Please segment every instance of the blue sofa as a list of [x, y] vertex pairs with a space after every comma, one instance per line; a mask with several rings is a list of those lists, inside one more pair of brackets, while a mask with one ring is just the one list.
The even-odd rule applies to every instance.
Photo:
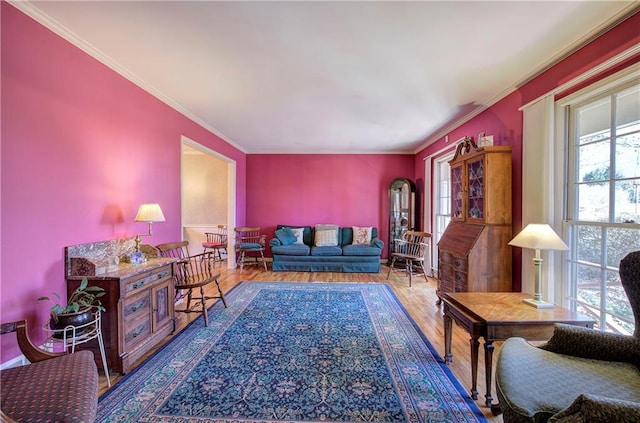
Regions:
[[322, 272], [357, 272], [376, 273], [381, 271], [380, 257], [385, 243], [377, 238], [378, 232], [376, 227], [372, 228], [372, 235], [370, 245], [353, 245], [353, 227], [342, 227], [338, 229], [338, 241], [336, 246], [314, 246], [315, 228], [310, 226], [300, 226], [278, 225], [275, 232], [286, 227], [303, 229], [303, 244], [293, 244], [285, 245], [277, 236], [269, 241], [273, 258], [272, 271], [299, 271]]

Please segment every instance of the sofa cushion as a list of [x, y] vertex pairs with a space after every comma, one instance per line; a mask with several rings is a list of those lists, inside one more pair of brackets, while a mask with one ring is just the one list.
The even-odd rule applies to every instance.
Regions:
[[[302, 241], [298, 238], [296, 244], [301, 243], [299, 244], [313, 245], [312, 227], [310, 226], [289, 225], [285, 225], [279, 224], [275, 229], [281, 229], [285, 227], [289, 227], [294, 233], [297, 237], [300, 232], [302, 232]], [[302, 231], [299, 230], [302, 229]]]
[[304, 239], [304, 228], [291, 228], [292, 232], [294, 235], [296, 239], [294, 243], [295, 244], [303, 245], [305, 244]]
[[352, 244], [350, 245], [346, 245], [342, 247], [343, 255], [348, 256], [381, 256], [381, 249], [379, 248], [367, 245], [360, 245]]
[[332, 230], [317, 230], [315, 233], [315, 237], [314, 246], [320, 247], [327, 246], [338, 246], [337, 236], [337, 232]]
[[[275, 232], [276, 237], [281, 241], [282, 245], [290, 245], [296, 243], [298, 238], [291, 228], [287, 227], [283, 227], [285, 228], [277, 229]], [[302, 230], [299, 235], [302, 242]]]
[[315, 246], [311, 248], [311, 256], [342, 256], [342, 248], [336, 245], [337, 246]]
[[[340, 246], [344, 246], [353, 244], [353, 227], [342, 227], [340, 230]], [[378, 232], [376, 227], [372, 227], [371, 236], [372, 234], [372, 240], [371, 245], [373, 245], [378, 236]]]
[[310, 246], [303, 244], [291, 244], [289, 245], [282, 245], [276, 246], [272, 245], [271, 248], [272, 254], [276, 255], [277, 254], [283, 255], [302, 256], [310, 256]]
[[372, 238], [372, 227], [363, 227], [353, 226], [353, 240], [352, 245], [370, 245]]

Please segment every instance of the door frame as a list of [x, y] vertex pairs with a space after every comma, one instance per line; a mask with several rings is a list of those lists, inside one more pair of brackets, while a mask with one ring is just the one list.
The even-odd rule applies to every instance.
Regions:
[[[227, 217], [226, 226], [229, 234], [227, 244], [228, 257], [235, 257], [235, 245], [233, 235], [233, 229], [236, 225], [236, 161], [194, 141], [185, 136], [181, 136], [180, 178], [181, 180], [181, 234], [183, 233], [184, 227], [184, 211], [185, 207], [184, 188], [185, 181], [184, 178], [184, 147], [186, 146], [222, 160], [227, 163], [227, 196], [226, 200], [227, 212]], [[227, 259], [227, 268], [231, 269], [235, 268], [235, 260]]]

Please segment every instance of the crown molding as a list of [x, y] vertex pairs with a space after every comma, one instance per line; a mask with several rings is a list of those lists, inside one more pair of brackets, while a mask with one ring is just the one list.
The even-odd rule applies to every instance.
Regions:
[[237, 149], [246, 154], [247, 150], [233, 141], [223, 133], [186, 109], [177, 102], [152, 85], [146, 82], [145, 80], [118, 63], [70, 30], [44, 13], [29, 1], [21, 0], [5, 0], [10, 4], [25, 14], [100, 62], [134, 84], [158, 99], [192, 121], [215, 135]]
[[[594, 40], [601, 36], [608, 31], [640, 11], [640, 2], [632, 2], [618, 13], [595, 28], [587, 34], [565, 48], [535, 69], [527, 76], [509, 85], [498, 93], [478, 102], [481, 106], [468, 114], [447, 125], [427, 138], [427, 141], [417, 148], [413, 153], [417, 154], [451, 132], [469, 121], [490, 107], [516, 90], [542, 74]], [[629, 51], [622, 53], [627, 56]], [[634, 50], [633, 55], [636, 49], [629, 49]], [[609, 67], [611, 65], [608, 60]]]

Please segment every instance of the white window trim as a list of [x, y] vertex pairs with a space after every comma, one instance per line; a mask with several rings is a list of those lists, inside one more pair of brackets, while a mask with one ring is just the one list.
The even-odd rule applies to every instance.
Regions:
[[[605, 90], [630, 75], [637, 75], [640, 68], [640, 64], [633, 65], [561, 100], [554, 106], [555, 95], [579, 84], [622, 62], [640, 51], [640, 45], [636, 45], [525, 105], [520, 108], [523, 114], [522, 177], [522, 227], [529, 223], [548, 223], [566, 240], [566, 230], [563, 224], [565, 216], [565, 206], [564, 202], [566, 185], [566, 137], [565, 116], [567, 103], [579, 101], [579, 96], [593, 95], [594, 90]], [[542, 294], [546, 300], [567, 307], [569, 290], [566, 261], [562, 252], [543, 252]], [[533, 251], [522, 250], [522, 292], [533, 293], [534, 276]]]
[[[562, 194], [566, 199], [566, 194], [568, 179], [567, 170], [564, 166], [568, 153], [567, 136], [569, 129], [567, 115], [569, 106], [583, 101], [589, 98], [594, 97], [611, 90], [615, 87], [639, 78], [640, 72], [640, 62], [626, 68], [606, 78], [580, 90], [556, 102], [555, 110], [556, 122], [555, 136], [558, 141], [558, 149], [561, 150], [561, 160], [560, 167], [557, 166], [556, 172], [561, 172], [564, 176], [561, 184], [556, 185], [556, 191]], [[555, 287], [555, 291], [559, 297], [563, 299], [563, 305], [570, 306], [569, 299], [573, 293], [569, 284], [570, 278], [568, 264], [565, 260], [565, 264], [561, 268], [562, 272], [560, 280], [568, 283], [562, 283]], [[563, 204], [563, 209], [559, 211], [558, 216], [562, 216], [563, 222], [566, 222], [567, 215], [566, 210], [567, 204]], [[567, 239], [569, 229], [567, 225], [563, 225], [563, 238]]]
[[432, 204], [432, 198], [439, 198], [439, 186], [434, 181], [432, 177], [433, 173], [433, 162], [442, 160], [450, 155], [452, 159], [458, 141], [448, 145], [431, 154], [423, 159], [425, 164], [425, 176], [424, 174], [425, 187], [430, 186], [431, 190], [428, 194], [425, 189], [423, 224], [424, 231], [432, 234], [431, 240], [429, 244], [428, 258], [430, 262], [428, 266], [433, 272], [437, 266], [437, 248], [433, 234], [433, 229], [432, 222], [435, 222], [435, 208]]

